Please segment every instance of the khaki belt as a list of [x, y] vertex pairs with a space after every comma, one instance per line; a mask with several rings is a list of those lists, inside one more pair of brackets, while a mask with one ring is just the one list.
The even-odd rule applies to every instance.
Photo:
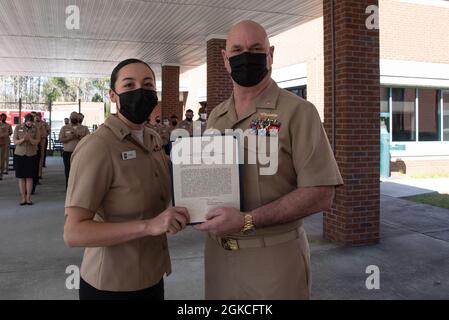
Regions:
[[283, 243], [287, 242], [292, 241], [299, 238], [304, 232], [303, 226], [295, 229], [281, 234], [271, 235], [261, 235], [246, 239], [237, 239], [229, 237], [219, 237], [209, 234], [209, 236], [219, 244], [223, 249], [231, 251], [235, 251], [243, 249], [254, 248], [262, 248], [272, 246]]

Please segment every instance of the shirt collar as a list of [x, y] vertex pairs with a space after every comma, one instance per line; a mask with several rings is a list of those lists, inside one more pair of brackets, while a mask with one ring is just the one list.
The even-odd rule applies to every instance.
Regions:
[[112, 131], [117, 137], [120, 141], [122, 141], [128, 136], [131, 134], [131, 129], [122, 121], [115, 115], [110, 115], [105, 121], [104, 125]]

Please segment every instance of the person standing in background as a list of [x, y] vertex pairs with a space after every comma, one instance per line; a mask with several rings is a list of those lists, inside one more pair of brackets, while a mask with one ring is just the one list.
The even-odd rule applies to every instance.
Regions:
[[191, 137], [193, 136], [193, 120], [194, 114], [193, 110], [189, 109], [188, 109], [185, 114], [186, 119], [180, 122], [176, 127], [176, 129], [183, 129], [188, 131]]
[[33, 185], [33, 178], [35, 178], [37, 171], [37, 146], [40, 142], [40, 134], [38, 129], [33, 123], [33, 116], [29, 113], [25, 118], [24, 124], [16, 125], [13, 138], [14, 144], [16, 145], [15, 154], [16, 176], [19, 180], [19, 187], [21, 195], [21, 206], [26, 205], [32, 205], [31, 197]]
[[[40, 169], [39, 168], [40, 160], [42, 149], [40, 142], [41, 131], [40, 114], [34, 111], [31, 112], [31, 113], [33, 125], [36, 129], [38, 132], [39, 142], [37, 145], [37, 153], [34, 157], [35, 165], [34, 167], [36, 171], [34, 176], [33, 179], [33, 185], [31, 194], [35, 195], [36, 187], [40, 184], [39, 179], [39, 173]], [[38, 118], [39, 122], [36, 122]]]
[[202, 136], [207, 127], [207, 113], [206, 108], [202, 107], [201, 107], [198, 112], [199, 112], [199, 117], [198, 122], [200, 123], [201, 127], [201, 134]]
[[43, 160], [42, 167], [45, 168], [46, 166], [46, 161], [48, 145], [48, 137], [51, 133], [51, 128], [48, 122], [44, 119], [42, 119], [43, 126], [45, 129], [45, 131], [44, 131], [46, 134], [44, 140], [44, 145], [43, 151], [44, 149], [43, 156]]
[[79, 113], [78, 116], [80, 128], [79, 135], [83, 137], [91, 133], [88, 127], [84, 125], [83, 124], [84, 118], [85, 118], [83, 114], [81, 113]]
[[47, 137], [49, 133], [49, 127], [47, 123], [43, 121], [42, 121], [40, 113], [36, 113], [35, 118], [35, 126], [39, 129], [40, 135], [40, 139], [41, 137], [40, 143], [38, 146], [39, 150], [38, 155], [39, 155], [38, 176], [38, 180], [42, 179], [42, 171], [46, 149], [46, 143]]
[[10, 137], [13, 133], [11, 125], [6, 122], [7, 117], [6, 114], [1, 114], [0, 117], [0, 181], [3, 174], [8, 174], [9, 160], [9, 150], [11, 141]]
[[82, 138], [88, 134], [88, 130], [83, 129], [79, 124], [79, 116], [77, 112], [72, 112], [70, 116], [70, 124], [63, 126], [60, 131], [59, 138], [60, 142], [64, 145], [63, 159], [64, 163], [66, 180], [66, 189], [67, 187], [70, 170], [71, 157], [74, 150], [77, 145]]

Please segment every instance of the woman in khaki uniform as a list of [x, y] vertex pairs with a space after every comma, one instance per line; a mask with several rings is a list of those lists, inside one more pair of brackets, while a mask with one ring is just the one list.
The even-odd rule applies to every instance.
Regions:
[[164, 299], [163, 275], [171, 273], [171, 267], [167, 244], [166, 234], [174, 234], [183, 229], [190, 220], [186, 208], [168, 207], [170, 199], [170, 183], [167, 158], [161, 148], [161, 142], [157, 132], [145, 127], [145, 122], [157, 104], [157, 98], [154, 73], [146, 63], [135, 59], [122, 61], [112, 72], [110, 96], [111, 101], [117, 103], [119, 114], [110, 116], [96, 132], [83, 139], [77, 146], [73, 154], [66, 201], [66, 221], [64, 231], [64, 240], [69, 247], [86, 247], [81, 269], [80, 299]]
[[15, 153], [15, 166], [16, 176], [19, 180], [19, 187], [21, 195], [21, 201], [20, 205], [32, 205], [31, 197], [33, 185], [33, 178], [35, 178], [37, 171], [37, 164], [36, 160], [37, 154], [37, 146], [40, 142], [40, 134], [38, 129], [33, 124], [33, 116], [29, 114], [25, 116], [25, 124], [19, 125], [15, 128], [13, 139], [15, 146], [16, 144]]

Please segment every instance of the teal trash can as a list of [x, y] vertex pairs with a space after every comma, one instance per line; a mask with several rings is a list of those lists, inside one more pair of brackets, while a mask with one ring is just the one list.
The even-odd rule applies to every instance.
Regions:
[[391, 157], [390, 152], [390, 135], [387, 129], [386, 125], [384, 121], [382, 121], [381, 126], [381, 130], [380, 137], [381, 141], [380, 146], [380, 176], [383, 177], [390, 177], [390, 161]]

